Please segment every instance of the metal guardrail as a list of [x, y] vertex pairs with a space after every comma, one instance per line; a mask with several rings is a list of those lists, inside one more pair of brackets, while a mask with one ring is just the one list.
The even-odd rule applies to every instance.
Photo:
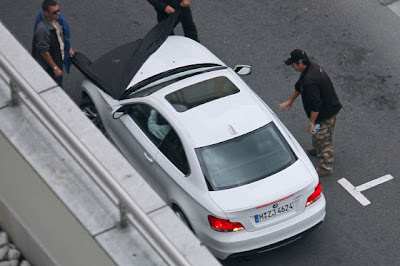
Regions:
[[[19, 101], [23, 101], [26, 106], [30, 109], [49, 130], [55, 137], [70, 153], [74, 158], [88, 173], [91, 177], [107, 195], [119, 209], [120, 213], [120, 219], [119, 226], [125, 227], [129, 221], [135, 227], [163, 259], [170, 265], [190, 265], [186, 259], [166, 237], [150, 219], [147, 215], [102, 165], [88, 150], [38, 94], [27, 82], [5, 57], [0, 52], [0, 70], [9, 77], [2, 77], [10, 86], [11, 98], [10, 105], [13, 106], [17, 105]], [[99, 179], [104, 183], [99, 183]]]

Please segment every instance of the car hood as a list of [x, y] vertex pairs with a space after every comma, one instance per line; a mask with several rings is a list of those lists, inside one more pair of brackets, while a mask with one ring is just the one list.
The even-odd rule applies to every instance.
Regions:
[[287, 168], [273, 175], [252, 183], [235, 188], [217, 191], [210, 191], [210, 196], [212, 199], [221, 209], [229, 217], [231, 213], [239, 212], [257, 208], [266, 204], [280, 200], [294, 194], [298, 195], [299, 192], [310, 186], [314, 188], [318, 182], [317, 178], [313, 177], [309, 170], [301, 160], [297, 160], [296, 162]]

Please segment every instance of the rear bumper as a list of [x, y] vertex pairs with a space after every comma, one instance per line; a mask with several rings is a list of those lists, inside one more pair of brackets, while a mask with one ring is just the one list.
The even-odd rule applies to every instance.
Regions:
[[256, 254], [267, 252], [281, 247], [289, 244], [299, 239], [305, 234], [307, 234], [313, 231], [322, 223], [322, 221], [317, 224], [309, 229], [296, 235], [286, 239], [273, 244], [256, 249], [239, 253], [235, 253], [229, 256], [227, 259], [239, 257], [247, 257]]
[[320, 199], [305, 209], [304, 212], [290, 219], [278, 224], [259, 230], [251, 232], [243, 231], [226, 233], [218, 232], [208, 229], [201, 232], [197, 232], [198, 237], [205, 243], [211, 252], [218, 258], [223, 260], [230, 256], [245, 255], [249, 253], [261, 253], [276, 248], [294, 241], [301, 237], [302, 234], [319, 224], [324, 220], [326, 212], [325, 210], [326, 202], [324, 196], [321, 195]]

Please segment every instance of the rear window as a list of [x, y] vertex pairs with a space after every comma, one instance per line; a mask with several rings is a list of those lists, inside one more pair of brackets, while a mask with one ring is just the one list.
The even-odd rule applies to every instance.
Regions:
[[281, 171], [294, 163], [297, 159], [289, 145], [274, 124], [271, 123], [259, 129], [244, 135], [218, 144], [196, 149], [197, 156], [199, 160], [203, 173], [207, 181], [210, 190], [219, 190], [231, 188], [251, 183], [269, 176]]
[[203, 81], [181, 89], [169, 94], [165, 97], [168, 102], [174, 107], [177, 112], [183, 112], [190, 109], [195, 107], [212, 101], [221, 98], [234, 94], [239, 92], [239, 89], [227, 78], [223, 76]]

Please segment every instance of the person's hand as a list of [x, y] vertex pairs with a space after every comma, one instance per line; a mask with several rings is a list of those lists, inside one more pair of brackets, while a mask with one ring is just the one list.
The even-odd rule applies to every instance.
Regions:
[[56, 71], [55, 69], [54, 71], [55, 77], [61, 77], [62, 75], [62, 70], [61, 69], [57, 67]]
[[288, 111], [289, 110], [290, 110], [292, 103], [291, 105], [290, 101], [285, 101], [285, 102], [280, 104], [280, 111], [283, 111], [286, 107]]
[[180, 4], [181, 7], [188, 7], [190, 4], [190, 0], [182, 0]]
[[311, 134], [313, 134], [313, 130], [315, 125], [313, 124], [309, 124], [308, 128], [308, 132]]
[[152, 109], [150, 113], [150, 116], [157, 118], [158, 114], [158, 112], [156, 110]]
[[170, 14], [175, 12], [175, 9], [169, 5], [167, 5], [164, 11], [166, 12], [164, 13]]
[[69, 53], [70, 57], [73, 57], [75, 52], [74, 51], [72, 48], [70, 48]]

